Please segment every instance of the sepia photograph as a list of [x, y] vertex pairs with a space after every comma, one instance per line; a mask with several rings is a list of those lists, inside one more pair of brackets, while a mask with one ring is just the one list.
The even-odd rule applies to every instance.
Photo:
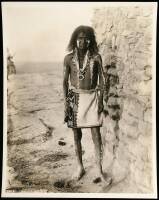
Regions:
[[3, 123], [4, 127], [3, 134], [3, 150], [2, 197], [40, 197], [44, 198], [57, 197], [104, 198], [157, 198], [156, 123], [156, 62], [157, 2], [1, 2], [2, 16], [3, 58], [3, 96]]

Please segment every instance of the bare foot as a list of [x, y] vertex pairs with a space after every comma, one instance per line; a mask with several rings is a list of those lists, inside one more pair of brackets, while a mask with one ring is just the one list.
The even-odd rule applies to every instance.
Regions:
[[74, 175], [72, 176], [72, 180], [77, 180], [77, 181], [81, 179], [85, 173], [85, 172], [84, 168], [80, 168], [82, 167], [78, 168]]
[[107, 175], [103, 173], [100, 173], [99, 176], [96, 177], [93, 181], [93, 183], [98, 183], [103, 182], [105, 184], [107, 185], [105, 186], [109, 186], [112, 182], [112, 178]]

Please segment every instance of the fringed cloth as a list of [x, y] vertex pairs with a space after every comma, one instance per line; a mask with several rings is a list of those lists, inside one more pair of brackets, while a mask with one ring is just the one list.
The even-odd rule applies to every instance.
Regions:
[[98, 110], [98, 90], [96, 89], [89, 90], [75, 89], [69, 89], [67, 100], [67, 105], [69, 106], [68, 118], [67, 124], [69, 128], [86, 128], [93, 127], [102, 126], [103, 116], [101, 112], [99, 115]]

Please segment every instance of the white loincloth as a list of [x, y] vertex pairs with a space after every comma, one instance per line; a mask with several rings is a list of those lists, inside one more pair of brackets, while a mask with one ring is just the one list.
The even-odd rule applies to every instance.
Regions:
[[97, 90], [87, 90], [75, 89], [77, 90], [73, 90], [73, 92], [76, 97], [76, 101], [75, 105], [74, 103], [72, 104], [73, 110], [73, 123], [68, 123], [68, 127], [75, 128], [87, 128], [91, 127], [102, 126], [103, 117], [103, 113], [98, 114], [98, 94]]

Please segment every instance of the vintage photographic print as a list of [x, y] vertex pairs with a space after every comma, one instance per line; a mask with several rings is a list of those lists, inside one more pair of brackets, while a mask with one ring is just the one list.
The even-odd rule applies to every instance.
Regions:
[[2, 197], [61, 197], [126, 198], [157, 198], [156, 128], [155, 92], [156, 74], [156, 38], [157, 2], [48, 2], [2, 2], [3, 49], [4, 89], [4, 121], [3, 144], [3, 160]]

